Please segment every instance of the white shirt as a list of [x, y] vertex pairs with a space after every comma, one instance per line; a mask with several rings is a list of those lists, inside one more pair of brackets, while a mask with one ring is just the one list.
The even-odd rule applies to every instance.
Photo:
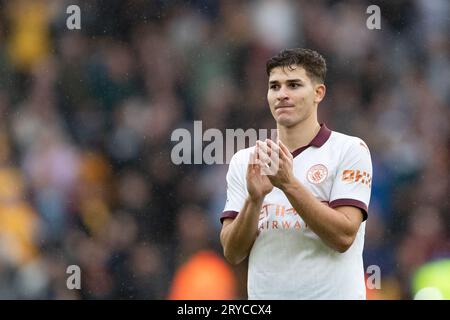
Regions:
[[[318, 199], [333, 208], [345, 205], [355, 206], [361, 209], [365, 220], [360, 226], [353, 244], [346, 252], [340, 253], [327, 246], [305, 223], [297, 213], [281, 190], [275, 187], [265, 198], [261, 210], [258, 226], [258, 235], [254, 243], [249, 256], [248, 283], [248, 299], [365, 299], [366, 292], [362, 254], [364, 244], [365, 222], [370, 199], [372, 167], [369, 149], [361, 139], [331, 131], [323, 123], [319, 132], [309, 145], [293, 152], [293, 168], [295, 177]], [[231, 160], [227, 175], [227, 200], [221, 218], [235, 218], [243, 206], [248, 194], [246, 184], [246, 171], [252, 147], [238, 151]]]

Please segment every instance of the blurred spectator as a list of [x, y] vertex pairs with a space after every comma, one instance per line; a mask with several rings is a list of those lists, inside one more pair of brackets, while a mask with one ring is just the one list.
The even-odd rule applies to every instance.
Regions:
[[441, 259], [424, 264], [417, 269], [412, 278], [412, 283], [414, 299], [426, 300], [430, 299], [435, 300], [450, 300], [450, 259]]
[[175, 275], [171, 289], [168, 298], [172, 300], [230, 300], [236, 298], [235, 280], [230, 268], [223, 260], [223, 258], [219, 258], [216, 253], [208, 251], [202, 251], [197, 253], [181, 266]]
[[37, 2], [29, 0], [18, 0], [20, 1], [9, 2], [5, 9], [8, 20], [10, 36], [9, 37], [9, 50], [11, 61], [18, 70], [25, 71], [49, 55], [51, 46], [50, 41], [50, 31], [49, 27], [50, 19], [50, 1], [41, 1]]

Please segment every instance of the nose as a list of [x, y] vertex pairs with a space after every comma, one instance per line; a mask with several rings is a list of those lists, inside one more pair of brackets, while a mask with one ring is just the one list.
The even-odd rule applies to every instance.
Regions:
[[277, 100], [282, 101], [288, 99], [288, 97], [287, 90], [285, 86], [280, 86], [282, 87], [278, 90], [277, 95]]

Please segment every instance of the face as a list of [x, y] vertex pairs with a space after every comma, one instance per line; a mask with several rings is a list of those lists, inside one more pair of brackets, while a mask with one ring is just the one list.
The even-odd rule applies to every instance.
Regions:
[[325, 92], [325, 86], [322, 84], [317, 84], [308, 77], [304, 68], [300, 66], [292, 66], [296, 69], [291, 70], [289, 67], [276, 67], [270, 72], [269, 79], [269, 85], [267, 97], [272, 114], [278, 125], [289, 127], [294, 126], [308, 118], [316, 112], [318, 103], [323, 99]]

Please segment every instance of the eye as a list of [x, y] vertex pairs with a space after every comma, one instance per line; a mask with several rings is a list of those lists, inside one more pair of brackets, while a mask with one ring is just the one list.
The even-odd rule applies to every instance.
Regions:
[[279, 89], [280, 86], [277, 84], [272, 84], [271, 86], [270, 84], [270, 89], [275, 90]]
[[292, 88], [297, 88], [301, 86], [301, 84], [297, 83], [292, 83], [288, 85]]

